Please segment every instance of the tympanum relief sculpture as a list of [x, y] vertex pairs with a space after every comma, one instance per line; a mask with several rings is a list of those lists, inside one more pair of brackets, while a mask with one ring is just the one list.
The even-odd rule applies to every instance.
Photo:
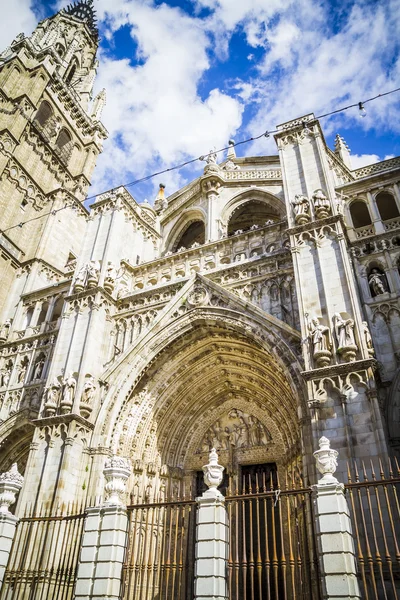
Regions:
[[216, 421], [207, 431], [196, 453], [208, 453], [213, 448], [220, 451], [224, 451], [232, 449], [248, 448], [260, 446], [268, 446], [272, 439], [270, 432], [255, 416], [247, 414], [238, 409], [232, 409], [229, 413]]

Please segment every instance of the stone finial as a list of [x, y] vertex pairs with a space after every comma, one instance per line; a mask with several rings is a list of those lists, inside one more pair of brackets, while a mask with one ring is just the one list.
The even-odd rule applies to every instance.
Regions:
[[230, 139], [228, 143], [228, 147], [227, 156], [228, 159], [231, 159], [236, 157], [235, 147], [235, 143], [234, 140]]
[[319, 480], [318, 485], [327, 485], [340, 483], [332, 474], [335, 473], [337, 465], [337, 460], [338, 452], [330, 448], [330, 441], [324, 436], [319, 439], [319, 450], [315, 451], [313, 454], [316, 460], [316, 465], [319, 472], [324, 476]]
[[106, 498], [105, 505], [124, 505], [124, 498], [126, 490], [126, 483], [132, 471], [130, 460], [122, 457], [114, 456], [106, 460], [103, 472], [106, 480], [105, 488]]
[[159, 214], [168, 207], [168, 202], [165, 196], [165, 187], [166, 187], [163, 183], [159, 183], [159, 190], [154, 203], [154, 210], [155, 210], [157, 214]]
[[0, 474], [0, 513], [9, 513], [9, 506], [15, 503], [16, 497], [22, 486], [24, 479], [22, 475], [18, 472], [17, 463], [13, 463], [10, 470], [7, 472]]
[[334, 146], [335, 148], [334, 152], [351, 171], [352, 166], [351, 163], [350, 150], [348, 146], [343, 137], [337, 134], [335, 138], [335, 142]]
[[222, 483], [224, 467], [218, 464], [218, 455], [215, 448], [212, 449], [209, 455], [209, 463], [202, 467], [204, 475], [204, 480], [209, 489], [205, 493], [204, 491], [203, 497], [207, 497], [216, 498], [222, 496], [218, 490], [219, 485]]

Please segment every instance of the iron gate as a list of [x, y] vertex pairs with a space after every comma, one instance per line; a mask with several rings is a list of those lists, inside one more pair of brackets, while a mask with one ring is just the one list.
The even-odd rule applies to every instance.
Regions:
[[0, 600], [72, 600], [75, 583], [85, 515], [83, 508], [76, 505], [71, 505], [61, 515], [51, 516], [47, 513], [21, 518], [18, 522], [0, 594]]

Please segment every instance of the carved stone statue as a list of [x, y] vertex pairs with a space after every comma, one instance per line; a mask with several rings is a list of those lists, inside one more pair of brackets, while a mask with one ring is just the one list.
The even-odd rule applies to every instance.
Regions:
[[45, 402], [44, 406], [45, 416], [51, 416], [55, 414], [57, 410], [60, 398], [61, 385], [56, 378], [53, 383], [47, 388], [46, 388], [44, 393], [45, 397]]
[[310, 222], [310, 203], [307, 197], [303, 195], [296, 195], [292, 202], [295, 224], [301, 225]]
[[319, 189], [314, 192], [312, 199], [313, 199], [315, 214], [316, 218], [321, 219], [330, 216], [331, 212], [331, 208], [330, 203], [323, 190]]
[[208, 165], [212, 164], [216, 164], [217, 160], [217, 155], [215, 147], [209, 152], [210, 153], [206, 156], [205, 160]]
[[312, 355], [315, 362], [318, 367], [324, 367], [329, 365], [332, 357], [331, 348], [332, 350], [332, 340], [330, 328], [320, 323], [318, 317], [314, 316], [309, 325], [310, 332], [309, 336], [311, 341], [312, 349]]
[[93, 401], [95, 396], [96, 388], [94, 377], [90, 376], [86, 378], [84, 385], [80, 403], [80, 410], [81, 414], [84, 418], [88, 418], [92, 412], [93, 406]]
[[74, 291], [76, 292], [81, 291], [83, 290], [86, 283], [87, 273], [87, 265], [85, 265], [81, 267], [76, 276], [74, 284]]
[[18, 383], [20, 383], [24, 382], [28, 365], [30, 360], [26, 357], [21, 360], [19, 367], [18, 378]]
[[45, 362], [45, 357], [41, 354], [36, 361], [34, 367], [33, 371], [32, 380], [37, 380], [41, 378], [42, 373]]
[[370, 356], [373, 357], [375, 353], [374, 352], [373, 344], [371, 334], [368, 325], [367, 321], [363, 321], [362, 323], [364, 339]]
[[10, 330], [12, 323], [12, 319], [7, 319], [1, 327], [0, 330], [0, 342], [6, 341], [8, 339]]
[[64, 380], [64, 387], [62, 399], [60, 404], [60, 408], [61, 414], [66, 414], [71, 412], [75, 395], [76, 385], [76, 380], [72, 372], [66, 380]]
[[104, 281], [104, 289], [110, 293], [114, 290], [115, 282], [115, 280], [117, 276], [117, 272], [112, 262], [109, 261], [107, 267], [106, 273]]
[[88, 265], [87, 266], [87, 286], [90, 287], [95, 287], [97, 284], [99, 280], [100, 270], [100, 265], [99, 261], [90, 261]]
[[371, 272], [368, 278], [369, 285], [371, 290], [372, 296], [376, 296], [384, 293], [388, 291], [387, 281], [385, 275], [380, 273], [378, 269], [374, 268]]
[[356, 354], [358, 348], [355, 342], [354, 333], [354, 321], [351, 319], [344, 320], [339, 313], [335, 313], [333, 317], [333, 323], [338, 345], [337, 351], [346, 361], [350, 362], [355, 360]]

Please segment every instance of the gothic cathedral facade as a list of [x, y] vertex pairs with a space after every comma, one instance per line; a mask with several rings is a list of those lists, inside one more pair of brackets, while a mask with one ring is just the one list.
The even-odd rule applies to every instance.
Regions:
[[312, 482], [317, 478], [312, 455], [323, 435], [339, 453], [338, 480], [347, 481], [347, 460], [400, 455], [400, 157], [354, 170], [346, 143], [338, 135], [333, 150], [327, 146], [321, 126], [312, 114], [277, 126], [275, 155], [239, 158], [233, 143], [220, 163], [211, 152], [200, 177], [167, 197], [162, 184], [154, 205], [136, 201], [123, 186], [98, 196], [89, 210], [83, 205], [97, 157], [108, 134], [100, 120], [105, 92], [92, 99], [98, 38], [92, 1], [84, 0], [39, 23], [31, 37], [18, 36], [0, 56], [0, 268], [2, 284], [0, 290], [0, 473], [8, 470], [15, 461], [25, 480], [15, 509], [18, 516], [32, 503], [56, 510], [60, 504], [78, 500], [88, 504], [103, 494], [105, 460], [114, 455], [129, 461], [133, 468], [126, 490], [133, 503], [163, 500], [166, 493], [194, 495], [198, 474], [214, 446], [231, 485], [238, 486], [245, 466], [270, 464], [282, 475], [290, 468]]

